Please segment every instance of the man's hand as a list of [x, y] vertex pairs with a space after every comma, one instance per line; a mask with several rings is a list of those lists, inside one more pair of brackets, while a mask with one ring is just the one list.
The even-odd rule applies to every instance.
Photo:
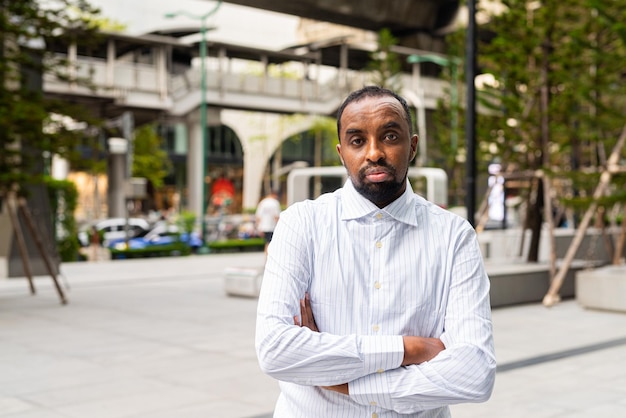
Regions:
[[[310, 302], [310, 297], [308, 293], [305, 293], [305, 298], [300, 300], [300, 317], [302, 318], [301, 322], [298, 316], [294, 316], [294, 325], [302, 327], [306, 327], [315, 332], [319, 332], [313, 314]], [[345, 395], [349, 395], [348, 383], [341, 384], [332, 386], [319, 386], [323, 389], [340, 393]]]
[[300, 317], [302, 318], [301, 322], [298, 317], [299, 316], [294, 316], [294, 323], [295, 325], [308, 328], [315, 332], [319, 332], [319, 329], [317, 328], [310, 303], [310, 297], [308, 293], [305, 293], [305, 298], [300, 300], [300, 311], [301, 309]]
[[404, 358], [402, 364], [404, 366], [414, 364], [419, 364], [432, 359], [438, 354], [445, 349], [443, 342], [437, 338], [431, 338], [412, 336], [403, 336], [404, 350]]
[[349, 395], [349, 388], [347, 383], [343, 383], [345, 384], [341, 384], [333, 386], [321, 386], [322, 389], [325, 389], [330, 391], [334, 391], [345, 395]]

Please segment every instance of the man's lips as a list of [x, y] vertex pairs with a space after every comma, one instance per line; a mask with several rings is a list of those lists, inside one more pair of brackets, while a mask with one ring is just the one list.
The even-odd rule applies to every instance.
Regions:
[[365, 170], [365, 178], [371, 182], [376, 183], [392, 180], [393, 176], [389, 170], [382, 168], [377, 168], [373, 169]]

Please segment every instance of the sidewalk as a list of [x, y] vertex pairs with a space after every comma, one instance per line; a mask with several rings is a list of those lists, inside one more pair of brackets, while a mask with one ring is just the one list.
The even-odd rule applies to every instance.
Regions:
[[[224, 293], [222, 272], [227, 267], [257, 267], [263, 264], [263, 252], [88, 263], [69, 263], [62, 266], [61, 284], [71, 286], [67, 293], [68, 305], [61, 306], [50, 277], [38, 277], [35, 284], [38, 294], [30, 296], [27, 279], [0, 280], [0, 416], [10, 418], [168, 418], [172, 417], [269, 418], [278, 394], [278, 384], [259, 370], [254, 350], [254, 328], [256, 299], [231, 297]], [[569, 417], [626, 416], [626, 314], [584, 310], [571, 299], [549, 309], [537, 304], [494, 309], [493, 314], [499, 370], [492, 399], [484, 404], [452, 406], [454, 418], [495, 417]]]

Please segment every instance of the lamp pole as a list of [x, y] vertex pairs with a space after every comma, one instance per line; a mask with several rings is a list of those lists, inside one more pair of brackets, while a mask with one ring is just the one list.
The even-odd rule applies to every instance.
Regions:
[[197, 15], [184, 11], [180, 11], [166, 14], [165, 18], [174, 18], [178, 16], [183, 16], [200, 21], [200, 30], [201, 36], [199, 48], [201, 77], [200, 84], [201, 95], [200, 102], [200, 120], [202, 139], [202, 163], [201, 167], [202, 175], [202, 184], [201, 209], [200, 218], [201, 216], [201, 234], [204, 248], [207, 249], [206, 236], [206, 229], [207, 187], [206, 181], [207, 173], [207, 160], [209, 140], [209, 132], [207, 124], [207, 101], [206, 68], [207, 46], [207, 27], [206, 20], [218, 10], [222, 3], [222, 0], [218, 0], [214, 8], [202, 15]]
[[468, 0], [468, 25], [466, 39], [466, 60], [465, 64], [466, 68], [465, 76], [466, 92], [466, 119], [465, 124], [466, 146], [466, 196], [465, 200], [467, 213], [467, 218], [470, 224], [475, 227], [476, 189], [476, 95], [475, 81], [477, 61], [476, 52], [476, 47], [477, 43], [476, 36], [476, 0]]

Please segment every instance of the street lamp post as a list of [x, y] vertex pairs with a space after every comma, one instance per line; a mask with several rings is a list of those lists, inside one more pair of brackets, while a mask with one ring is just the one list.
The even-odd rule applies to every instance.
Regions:
[[476, 94], [475, 82], [477, 62], [476, 49], [476, 0], [470, 0], [468, 3], [468, 25], [466, 39], [466, 69], [465, 73], [466, 95], [466, 119], [465, 123], [466, 149], [466, 196], [465, 200], [466, 204], [468, 220], [471, 225], [475, 227], [476, 189]]
[[207, 19], [215, 13], [222, 4], [222, 0], [218, 0], [214, 8], [208, 12], [202, 15], [197, 15], [184, 11], [179, 11], [165, 14], [165, 18], [174, 18], [179, 16], [183, 16], [200, 21], [201, 28], [200, 29], [201, 37], [199, 49], [200, 57], [201, 73], [200, 88], [201, 92], [200, 107], [200, 119], [202, 138], [202, 165], [201, 169], [203, 177], [202, 182], [201, 213], [200, 212], [201, 222], [201, 234], [203, 243], [204, 251], [208, 248], [206, 241], [206, 226], [207, 194], [207, 186], [206, 182], [207, 172], [207, 157], [209, 141], [209, 133], [207, 123], [207, 101], [206, 68], [207, 46], [207, 38], [206, 34], [208, 29], [206, 23]]

